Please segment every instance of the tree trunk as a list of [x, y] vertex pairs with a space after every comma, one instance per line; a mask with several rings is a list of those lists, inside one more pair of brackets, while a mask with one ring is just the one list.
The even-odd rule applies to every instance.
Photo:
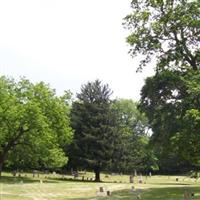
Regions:
[[100, 182], [100, 169], [97, 165], [94, 169], [95, 176], [95, 180], [96, 182]]
[[1, 153], [0, 154], [0, 178], [2, 173], [4, 163], [7, 158], [8, 152], [9, 151], [5, 151]]
[[7, 155], [1, 155], [0, 153], [0, 178], [1, 176], [1, 172], [2, 174], [3, 165], [5, 160], [5, 156]]

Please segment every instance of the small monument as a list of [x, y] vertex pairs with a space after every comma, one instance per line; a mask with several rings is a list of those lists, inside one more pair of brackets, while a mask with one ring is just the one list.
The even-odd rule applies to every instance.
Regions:
[[134, 170], [134, 175], [136, 178], [137, 174], [137, 170]]
[[134, 179], [133, 175], [130, 175], [129, 180], [130, 178], [130, 183], [134, 183]]
[[131, 188], [131, 192], [134, 192], [135, 191], [135, 187], [133, 185]]
[[186, 190], [184, 193], [184, 200], [190, 200], [190, 195], [188, 191]]
[[104, 188], [102, 187], [100, 187], [99, 190], [100, 192], [104, 192]]
[[107, 196], [111, 196], [111, 192], [109, 191], [107, 191]]
[[142, 184], [143, 182], [142, 175], [141, 173], [138, 181], [138, 183]]
[[152, 175], [151, 171], [150, 173], [149, 171], [149, 177], [153, 176]]

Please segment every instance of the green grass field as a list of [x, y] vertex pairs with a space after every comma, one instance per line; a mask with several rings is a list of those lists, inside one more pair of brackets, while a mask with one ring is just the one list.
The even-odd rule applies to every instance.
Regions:
[[[143, 176], [143, 183], [141, 184], [136, 183], [132, 184], [129, 183], [129, 177], [124, 175], [122, 176], [112, 176], [106, 177], [105, 174], [101, 175], [103, 182], [97, 183], [90, 181], [81, 181], [81, 177], [76, 180], [72, 180], [72, 177], [68, 176], [64, 178], [58, 175], [51, 175], [46, 178], [43, 174], [38, 178], [33, 178], [31, 174], [27, 174], [27, 177], [12, 177], [11, 174], [4, 173], [0, 181], [0, 200], [65, 200], [69, 199], [78, 200], [87, 200], [85, 199], [94, 200], [104, 200], [108, 199], [113, 200], [122, 200], [120, 199], [129, 200], [143, 199], [146, 200], [184, 200], [183, 195], [186, 190], [190, 193], [194, 193], [194, 195], [191, 199], [200, 199], [200, 181], [188, 177], [180, 176], [157, 176], [147, 177]], [[99, 193], [99, 187], [103, 187], [105, 191], [111, 191], [111, 196], [104, 196], [104, 193]], [[93, 174], [91, 173], [86, 173], [85, 178], [91, 178]], [[176, 182], [176, 177], [178, 177], [180, 181]], [[134, 186], [134, 191], [131, 190], [132, 186]], [[137, 178], [133, 181], [137, 182]]]

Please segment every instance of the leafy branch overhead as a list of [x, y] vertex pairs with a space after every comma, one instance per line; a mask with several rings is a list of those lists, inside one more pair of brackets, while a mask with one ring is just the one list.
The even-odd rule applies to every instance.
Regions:
[[144, 56], [140, 64], [139, 70], [153, 59], [156, 59], [156, 70], [169, 69], [191, 69], [196, 70], [200, 68], [200, 52], [199, 48], [200, 44], [200, 1], [198, 0], [193, 1], [181, 0], [132, 0], [131, 6], [132, 8], [132, 13], [128, 15], [124, 18], [124, 26], [132, 33], [126, 38], [130, 46], [130, 54], [133, 56], [140, 54]]

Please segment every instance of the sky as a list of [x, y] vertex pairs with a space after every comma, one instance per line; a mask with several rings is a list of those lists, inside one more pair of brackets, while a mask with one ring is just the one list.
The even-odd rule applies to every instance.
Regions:
[[80, 91], [81, 85], [99, 78], [103, 83], [107, 83], [113, 91], [113, 96], [120, 98], [129, 98], [137, 101], [140, 97], [140, 90], [143, 86], [145, 77], [152, 75], [153, 71], [150, 66], [145, 68], [142, 73], [135, 73], [139, 63], [139, 57], [133, 58], [128, 54], [129, 47], [124, 38], [130, 33], [122, 27], [122, 23], [125, 16], [131, 12], [130, 5], [130, 0], [16, 0], [0, 0], [0, 74], [18, 79], [23, 76], [34, 82], [44, 81], [57, 91], [57, 95], [62, 95], [64, 90], [71, 90], [74, 95]]

